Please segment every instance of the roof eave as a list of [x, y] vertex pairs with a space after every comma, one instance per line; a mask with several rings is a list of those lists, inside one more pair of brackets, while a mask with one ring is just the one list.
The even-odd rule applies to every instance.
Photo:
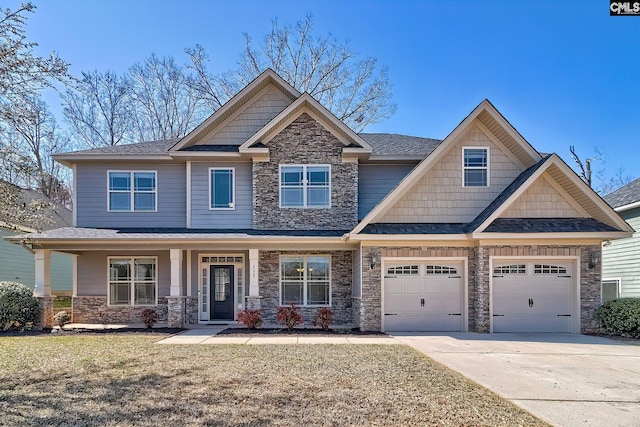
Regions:
[[427, 241], [439, 240], [446, 241], [460, 240], [465, 241], [471, 240], [471, 236], [468, 234], [377, 234], [355, 233], [349, 235], [348, 240], [359, 241], [373, 241], [377, 240], [382, 241], [418, 241], [422, 240]]
[[630, 204], [619, 206], [614, 208], [615, 211], [617, 212], [621, 212], [633, 209], [638, 208], [640, 207], [640, 201], [637, 201]]

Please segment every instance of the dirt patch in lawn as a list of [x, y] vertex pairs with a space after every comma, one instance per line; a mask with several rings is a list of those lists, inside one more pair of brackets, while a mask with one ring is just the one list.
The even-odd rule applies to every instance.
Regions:
[[321, 329], [303, 328], [296, 328], [291, 330], [284, 328], [261, 328], [257, 329], [239, 328], [227, 328], [216, 335], [235, 336], [266, 336], [281, 335], [296, 336], [301, 335], [305, 336], [309, 335], [318, 336], [342, 336], [347, 335], [370, 336], [388, 336], [381, 332], [371, 331], [373, 332], [363, 332], [358, 328], [346, 329], [330, 329], [326, 331]]
[[215, 345], [157, 345], [157, 336], [104, 334], [100, 336], [80, 334], [73, 336], [23, 337], [0, 337], [0, 424], [28, 426], [60, 425], [149, 426], [167, 425], [176, 426], [422, 426], [426, 425], [449, 426], [538, 426], [546, 424], [525, 411], [407, 346], [363, 345]]

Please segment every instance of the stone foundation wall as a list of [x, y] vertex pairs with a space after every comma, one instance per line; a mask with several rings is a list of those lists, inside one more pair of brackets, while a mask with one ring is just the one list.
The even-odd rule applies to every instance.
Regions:
[[148, 308], [154, 308], [158, 314], [158, 322], [168, 322], [168, 316], [167, 297], [158, 297], [158, 306], [107, 306], [107, 296], [77, 296], [72, 298], [72, 323], [97, 323], [102, 324], [123, 323], [127, 324], [138, 323], [142, 323], [141, 312]]
[[53, 325], [53, 314], [54, 316], [53, 303], [55, 297], [51, 296], [41, 296], [37, 298], [40, 304], [41, 315], [37, 326], [45, 328], [51, 328]]
[[[333, 324], [338, 325], [352, 324], [352, 300], [351, 296], [352, 284], [352, 251], [331, 251], [321, 253], [331, 256], [331, 305]], [[260, 292], [259, 307], [263, 312], [263, 319], [265, 323], [277, 323], [276, 318], [277, 308], [280, 304], [280, 280], [279, 276], [280, 266], [280, 255], [315, 255], [319, 253], [299, 252], [260, 251], [259, 266], [259, 280]], [[303, 319], [304, 325], [311, 326], [319, 307], [298, 307]]]

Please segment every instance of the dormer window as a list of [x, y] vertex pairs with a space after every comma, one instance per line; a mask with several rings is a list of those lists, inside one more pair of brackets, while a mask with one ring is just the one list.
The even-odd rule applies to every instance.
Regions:
[[463, 175], [462, 180], [463, 187], [489, 187], [489, 147], [462, 147], [463, 169]]
[[280, 207], [285, 208], [297, 207], [300, 208], [326, 208], [330, 207], [330, 165], [280, 165]]

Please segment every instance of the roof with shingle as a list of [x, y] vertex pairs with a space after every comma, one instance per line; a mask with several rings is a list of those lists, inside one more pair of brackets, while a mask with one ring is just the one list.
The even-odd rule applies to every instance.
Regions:
[[112, 146], [63, 153], [63, 156], [104, 155], [164, 155], [168, 154], [168, 150], [180, 140], [175, 138], [173, 139], [159, 140]]
[[442, 141], [437, 139], [419, 137], [399, 134], [379, 133], [360, 133], [359, 136], [372, 146], [373, 150], [372, 156], [394, 156], [401, 155], [426, 157], [438, 147]]
[[[404, 135], [381, 133], [362, 133], [358, 135], [373, 147], [372, 156], [403, 156], [426, 157], [443, 141], [435, 139]], [[106, 147], [63, 153], [61, 157], [73, 156], [100, 155], [168, 155], [170, 150], [180, 139], [168, 139], [166, 140], [151, 141]], [[197, 145], [178, 151], [184, 151], [238, 152], [238, 145]]]
[[153, 239], [180, 240], [234, 238], [240, 239], [245, 238], [292, 237], [313, 237], [340, 238], [350, 230], [263, 230], [241, 229], [197, 229], [175, 228], [130, 228], [108, 229], [69, 227], [64, 227], [46, 231], [20, 235], [11, 237], [21, 239], [30, 239], [43, 241], [50, 240], [65, 240], [69, 239], [88, 240], [116, 239], [121, 240], [146, 240]]
[[591, 218], [497, 218], [483, 231], [489, 233], [542, 233], [565, 232], [601, 232], [620, 231], [615, 228]]
[[604, 196], [603, 199], [611, 206], [615, 208], [632, 204], [640, 201], [640, 178], [635, 180]]
[[359, 233], [364, 234], [396, 234], [400, 235], [423, 234], [466, 234], [467, 232], [468, 224], [456, 223], [375, 223], [373, 224], [369, 224]]

